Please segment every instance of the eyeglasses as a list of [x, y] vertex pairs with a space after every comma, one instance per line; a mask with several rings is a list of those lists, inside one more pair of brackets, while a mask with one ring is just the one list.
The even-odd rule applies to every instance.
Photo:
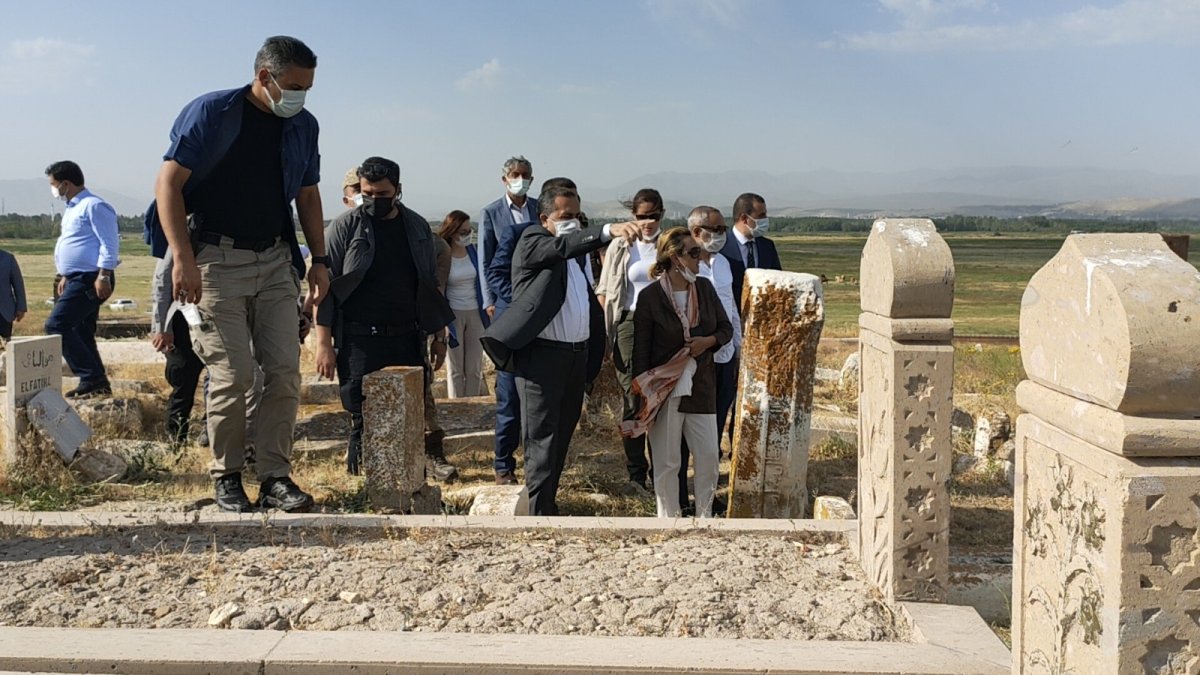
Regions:
[[642, 214], [634, 214], [635, 219], [640, 220], [660, 221], [663, 218], [664, 214], [663, 212], [654, 212], [656, 213]]
[[699, 259], [702, 255], [702, 248], [698, 246], [693, 247], [693, 248], [685, 250], [684, 253], [693, 259]]

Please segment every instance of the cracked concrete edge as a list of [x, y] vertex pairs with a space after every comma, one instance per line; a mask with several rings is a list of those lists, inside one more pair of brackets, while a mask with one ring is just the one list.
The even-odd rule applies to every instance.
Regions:
[[[406, 673], [474, 673], [485, 667], [488, 673], [522, 675], [571, 672], [604, 673], [673, 672], [811, 674], [839, 673], [959, 675], [1003, 675], [1010, 667], [974, 650], [961, 650], [938, 644], [618, 637], [550, 636], [545, 635], [295, 631], [286, 633], [192, 629], [134, 630], [120, 629], [0, 628], [0, 667], [63, 673], [140, 673], [156, 675], [193, 675], [216, 672], [273, 675], [375, 675]], [[958, 639], [980, 640], [986, 637], [970, 626], [947, 627], [939, 623], [927, 631], [947, 629]]]
[[551, 517], [434, 515], [417, 516], [354, 514], [291, 514], [279, 512], [250, 514], [181, 512], [132, 513], [75, 511], [41, 512], [8, 510], [0, 512], [0, 525], [11, 527], [30, 527], [48, 529], [68, 529], [146, 526], [295, 527], [343, 527], [369, 529], [402, 529], [497, 530], [503, 531], [540, 530], [575, 532], [602, 530], [620, 531], [632, 534], [672, 531], [707, 531], [725, 533], [760, 533], [771, 534], [822, 533], [842, 535], [852, 544], [859, 524], [854, 520], [766, 519], [677, 519], [636, 517]]

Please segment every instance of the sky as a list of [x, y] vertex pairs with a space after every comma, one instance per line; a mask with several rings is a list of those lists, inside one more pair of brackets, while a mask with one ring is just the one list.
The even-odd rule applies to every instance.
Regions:
[[535, 181], [564, 174], [578, 181], [582, 193], [658, 172], [900, 171], [921, 168], [995, 166], [1074, 166], [1200, 174], [1200, 0], [528, 0], [521, 2], [457, 0], [338, 3], [311, 0], [180, 3], [139, 1], [34, 3], [0, 0], [0, 179], [39, 178], [48, 162], [69, 157], [82, 165], [90, 184], [148, 199], [172, 122], [184, 104], [204, 92], [243, 85], [252, 79], [254, 55], [265, 36], [287, 34], [303, 39], [318, 55], [316, 78], [306, 106], [321, 122], [322, 191], [327, 213], [340, 211], [340, 181], [346, 170], [372, 154], [394, 158], [401, 165], [405, 200], [419, 207], [460, 208], [472, 212], [501, 194], [500, 167], [508, 156], [522, 153], [534, 162]]

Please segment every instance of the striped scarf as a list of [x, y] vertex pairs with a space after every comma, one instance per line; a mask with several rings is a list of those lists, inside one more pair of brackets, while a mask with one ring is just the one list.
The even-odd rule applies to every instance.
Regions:
[[696, 284], [689, 284], [686, 308], [676, 306], [673, 290], [665, 273], [658, 282], [671, 303], [682, 325], [685, 345], [665, 363], [646, 371], [634, 379], [631, 389], [642, 398], [642, 405], [635, 419], [623, 421], [620, 426], [622, 437], [633, 438], [646, 434], [653, 425], [661, 407], [668, 399], [686, 368], [691, 356], [685, 341], [690, 337], [690, 329], [699, 323]]

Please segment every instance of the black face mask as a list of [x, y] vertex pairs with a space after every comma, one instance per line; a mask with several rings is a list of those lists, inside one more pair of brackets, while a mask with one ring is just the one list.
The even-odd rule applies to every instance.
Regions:
[[376, 220], [381, 220], [386, 218], [391, 211], [395, 202], [395, 197], [381, 198], [372, 197], [363, 195], [363, 207], [366, 214]]

